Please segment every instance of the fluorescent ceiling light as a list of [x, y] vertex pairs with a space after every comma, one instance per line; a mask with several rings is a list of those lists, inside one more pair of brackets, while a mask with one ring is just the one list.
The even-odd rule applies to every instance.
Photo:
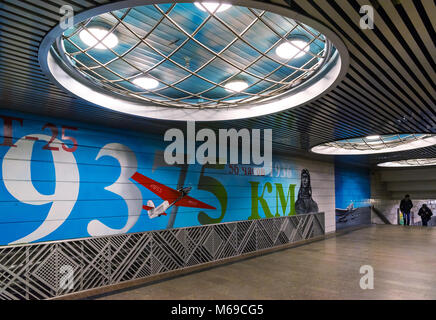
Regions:
[[374, 135], [370, 136], [367, 136], [366, 139], [369, 140], [375, 140], [380, 139], [380, 136], [378, 135]]
[[135, 79], [131, 82], [138, 86], [144, 89], [149, 90], [158, 87], [159, 83], [158, 81], [152, 78], [148, 77], [140, 77]]
[[307, 45], [307, 42], [302, 40], [293, 40], [282, 43], [276, 49], [276, 53], [279, 57], [284, 59], [299, 58], [306, 54], [306, 52], [308, 48], [304, 49]]
[[226, 90], [230, 92], [240, 92], [247, 88], [248, 86], [247, 82], [240, 80], [234, 80], [236, 81], [231, 81], [226, 84], [225, 85]]
[[[97, 49], [102, 49], [113, 48], [118, 44], [118, 40], [117, 36], [113, 33], [107, 34], [110, 32], [104, 29], [98, 28], [89, 28], [81, 31], [80, 34], [80, 38], [84, 43], [90, 47], [93, 47]], [[98, 41], [103, 40], [100, 42]]]
[[230, 8], [232, 6], [229, 4], [224, 4], [212, 2], [196, 2], [194, 3], [196, 7], [203, 11], [208, 11], [214, 13], [222, 12]]

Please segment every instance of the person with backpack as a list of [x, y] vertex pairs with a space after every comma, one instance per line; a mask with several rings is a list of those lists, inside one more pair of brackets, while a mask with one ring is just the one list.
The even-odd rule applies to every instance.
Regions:
[[425, 204], [423, 204], [418, 213], [418, 214], [421, 218], [423, 227], [428, 225], [428, 221], [431, 220], [432, 214], [433, 216], [432, 212], [429, 207]]

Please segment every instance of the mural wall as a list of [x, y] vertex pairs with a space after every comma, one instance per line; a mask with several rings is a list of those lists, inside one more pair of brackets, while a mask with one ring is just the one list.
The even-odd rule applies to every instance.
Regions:
[[370, 172], [368, 168], [357, 167], [342, 163], [336, 161], [335, 166], [335, 184], [336, 206], [336, 229], [339, 229], [353, 226], [369, 224], [371, 223], [371, 217], [370, 200], [371, 192], [370, 187], [371, 183], [370, 176]]
[[[334, 231], [334, 164], [308, 160], [274, 157], [271, 173], [263, 175], [259, 168], [249, 165], [167, 165], [163, 158], [163, 151], [169, 142], [163, 142], [163, 137], [91, 126], [57, 119], [43, 118], [31, 115], [0, 111], [0, 245], [56, 240], [164, 229], [250, 219], [255, 219], [322, 211], [326, 212], [326, 231]], [[170, 206], [182, 191], [190, 192], [182, 206]]]

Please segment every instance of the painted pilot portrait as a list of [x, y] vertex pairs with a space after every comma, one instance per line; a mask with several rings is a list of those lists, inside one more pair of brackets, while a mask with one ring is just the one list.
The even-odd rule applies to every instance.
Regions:
[[312, 199], [312, 190], [311, 185], [310, 174], [308, 169], [303, 169], [301, 173], [301, 183], [300, 188], [298, 194], [298, 198], [295, 204], [295, 209], [297, 214], [315, 213], [319, 211], [317, 203]]

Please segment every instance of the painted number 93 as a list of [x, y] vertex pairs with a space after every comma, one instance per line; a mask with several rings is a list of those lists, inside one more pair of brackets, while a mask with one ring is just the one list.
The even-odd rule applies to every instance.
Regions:
[[[10, 243], [12, 244], [32, 242], [40, 239], [52, 233], [64, 223], [71, 213], [78, 199], [80, 182], [79, 169], [73, 153], [77, 148], [77, 140], [67, 135], [66, 130], [75, 130], [75, 128], [67, 127], [62, 127], [62, 139], [71, 141], [72, 147], [68, 146], [56, 138], [58, 134], [57, 127], [48, 123], [44, 128], [51, 130], [52, 135], [36, 134], [23, 137], [10, 147], [3, 160], [2, 167], [2, 176], [6, 188], [13, 197], [22, 203], [37, 206], [52, 203], [49, 211], [44, 221], [33, 231], [27, 235]], [[142, 196], [140, 191], [134, 184], [126, 183], [137, 169], [137, 162], [135, 154], [126, 146], [114, 143], [105, 146], [101, 149], [96, 159], [97, 160], [104, 156], [109, 156], [117, 159], [122, 169], [121, 174], [114, 184], [105, 188], [105, 189], [122, 197], [127, 204], [128, 218], [124, 227], [119, 229], [113, 229], [96, 220], [91, 221], [88, 226], [88, 231], [91, 236], [96, 236], [106, 234], [124, 233], [133, 227], [139, 217], [142, 207]], [[31, 167], [33, 150], [35, 142], [40, 140], [47, 142], [44, 149], [51, 151], [55, 174], [55, 187], [52, 194], [42, 194], [35, 187], [32, 181]]]

